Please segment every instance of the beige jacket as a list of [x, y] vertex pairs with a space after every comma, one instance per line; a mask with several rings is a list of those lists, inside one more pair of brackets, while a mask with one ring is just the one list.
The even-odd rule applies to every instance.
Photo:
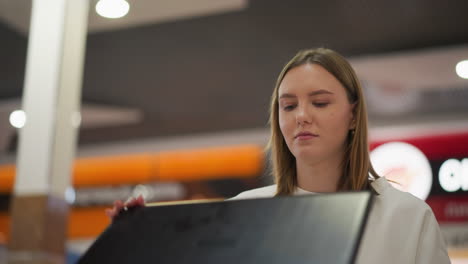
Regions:
[[[426, 203], [419, 199], [408, 193], [402, 192], [392, 187], [385, 178], [380, 178], [371, 183], [377, 194], [374, 201], [358, 254], [356, 263], [363, 264], [379, 264], [394, 263], [403, 264], [407, 263], [428, 264], [441, 264], [450, 263], [445, 242], [440, 231], [440, 229], [432, 211]], [[242, 193], [231, 199], [244, 199], [273, 197], [276, 191], [276, 185], [272, 185], [266, 187], [250, 190]], [[301, 189], [297, 189], [295, 195], [311, 193]]]

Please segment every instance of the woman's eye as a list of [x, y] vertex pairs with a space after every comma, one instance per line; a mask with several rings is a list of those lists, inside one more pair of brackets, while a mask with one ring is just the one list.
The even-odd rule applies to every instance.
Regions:
[[295, 107], [295, 105], [287, 105], [283, 107], [283, 110], [288, 111], [290, 111], [294, 109]]
[[330, 103], [326, 102], [314, 102], [313, 105], [319, 108], [321, 108], [325, 107]]

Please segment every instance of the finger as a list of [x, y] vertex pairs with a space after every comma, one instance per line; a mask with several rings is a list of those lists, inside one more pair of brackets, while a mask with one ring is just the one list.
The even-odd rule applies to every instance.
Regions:
[[115, 209], [106, 209], [105, 212], [108, 217], [112, 219], [113, 218], [115, 217], [116, 213]]
[[143, 196], [143, 195], [140, 194], [137, 198], [137, 200], [145, 201], [143, 200], [145, 200]]
[[143, 196], [141, 195], [139, 195], [136, 200], [136, 204], [140, 206], [144, 206], [145, 205], [145, 201]]
[[125, 202], [124, 205], [128, 205], [132, 203], [135, 199], [134, 197], [132, 197], [128, 198]]
[[133, 207], [137, 205], [138, 201], [137, 199], [133, 198], [132, 199], [132, 200], [125, 204], [127, 208], [128, 207]]
[[114, 206], [117, 210], [118, 211], [120, 210], [125, 206], [123, 202], [119, 200], [118, 200], [114, 202]]

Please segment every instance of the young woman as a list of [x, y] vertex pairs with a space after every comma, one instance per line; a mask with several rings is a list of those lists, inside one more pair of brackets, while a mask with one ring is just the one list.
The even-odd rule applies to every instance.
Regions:
[[[370, 162], [367, 135], [367, 112], [361, 85], [353, 69], [344, 58], [332, 50], [321, 48], [299, 52], [284, 68], [279, 76], [271, 100], [270, 118], [271, 134], [269, 148], [271, 152], [275, 185], [264, 187], [244, 192], [231, 199], [242, 199], [316, 193], [324, 193], [355, 190], [372, 190], [376, 195], [357, 258], [357, 263], [400, 263], [442, 264], [450, 263], [445, 244], [436, 220], [429, 206], [414, 196], [394, 189], [384, 178], [377, 175]], [[144, 205], [144, 200], [140, 197], [126, 203], [116, 202], [113, 209], [108, 209], [108, 215], [113, 218], [128, 207]]]
[[329, 49], [321, 48], [299, 52], [284, 68], [280, 74], [271, 98], [270, 119], [271, 136], [269, 146], [272, 158], [273, 175], [277, 184], [244, 192], [231, 199], [241, 199], [290, 195], [371, 189], [376, 195], [357, 258], [357, 263], [435, 263], [450, 263], [445, 244], [435, 217], [427, 204], [410, 194], [396, 190], [384, 178], [377, 175], [370, 162], [367, 135], [367, 112], [361, 85], [354, 71], [348, 62], [337, 53]]

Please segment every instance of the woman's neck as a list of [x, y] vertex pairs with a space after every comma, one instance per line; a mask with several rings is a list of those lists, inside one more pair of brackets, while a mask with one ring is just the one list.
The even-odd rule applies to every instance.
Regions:
[[298, 187], [307, 191], [314, 192], [336, 192], [337, 190], [338, 183], [342, 174], [341, 159], [338, 160], [330, 159], [314, 163], [307, 163], [300, 160], [296, 159], [297, 179]]

